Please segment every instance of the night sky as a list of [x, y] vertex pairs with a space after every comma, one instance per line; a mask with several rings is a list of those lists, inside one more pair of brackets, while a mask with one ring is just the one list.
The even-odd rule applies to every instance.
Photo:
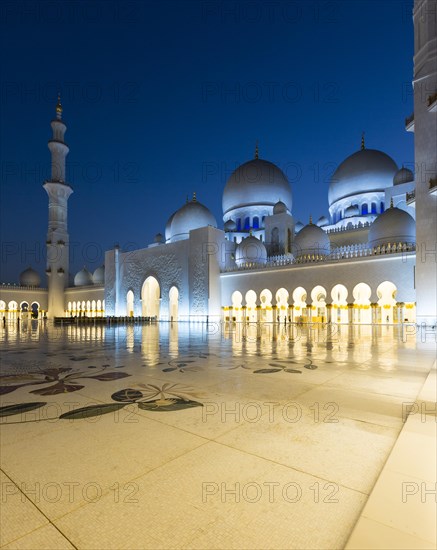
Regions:
[[69, 232], [74, 251], [70, 267], [73, 274], [85, 264], [91, 270], [104, 262], [104, 252], [118, 242], [122, 248], [141, 248], [152, 242], [157, 232], [163, 232], [168, 217], [196, 190], [198, 200], [210, 208], [222, 228], [221, 196], [228, 176], [239, 164], [253, 157], [257, 139], [261, 158], [274, 162], [285, 171], [292, 185], [294, 218], [306, 223], [310, 214], [316, 219], [328, 212], [327, 194], [330, 174], [343, 159], [360, 148], [361, 132], [366, 132], [366, 147], [383, 150], [399, 164], [411, 165], [414, 159], [413, 135], [404, 131], [404, 120], [413, 110], [412, 91], [413, 51], [412, 0], [245, 2], [130, 1], [110, 2], [28, 2], [4, 0], [0, 5], [2, 61], [1, 77], [1, 282], [18, 282], [18, 274], [30, 264], [44, 277], [48, 198], [41, 184], [50, 176], [50, 155], [46, 144], [51, 135], [50, 120], [54, 118], [57, 92], [61, 91], [70, 153], [67, 158], [67, 177], [75, 192], [69, 199]]

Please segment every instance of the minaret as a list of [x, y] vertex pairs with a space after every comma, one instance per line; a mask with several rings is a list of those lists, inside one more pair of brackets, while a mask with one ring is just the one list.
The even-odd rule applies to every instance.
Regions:
[[64, 289], [68, 285], [69, 265], [69, 237], [67, 225], [67, 201], [73, 190], [65, 181], [65, 167], [66, 159], [69, 149], [64, 140], [66, 126], [62, 119], [62, 107], [59, 94], [56, 109], [56, 118], [51, 121], [51, 125], [53, 132], [53, 137], [48, 143], [48, 147], [51, 153], [51, 179], [44, 182], [43, 186], [49, 197], [49, 214], [47, 240], [47, 267], [46, 272], [48, 276], [48, 314], [49, 318], [64, 316]]
[[435, 0], [415, 0], [413, 14], [415, 45], [413, 90], [414, 88], [414, 131], [415, 153], [415, 189], [416, 211], [416, 276], [417, 324], [422, 325], [434, 326], [437, 320], [437, 295], [436, 291], [437, 271], [437, 112], [436, 102], [437, 82], [437, 31], [436, 4]]

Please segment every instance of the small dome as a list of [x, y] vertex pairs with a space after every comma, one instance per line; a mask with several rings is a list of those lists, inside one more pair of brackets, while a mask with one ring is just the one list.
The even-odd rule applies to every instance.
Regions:
[[232, 173], [227, 182], [223, 193], [222, 204], [224, 217], [229, 212], [235, 209], [254, 206], [266, 206], [273, 207], [278, 200], [283, 202], [290, 212], [292, 208], [292, 197], [291, 188], [286, 176], [279, 167], [268, 161], [256, 158], [241, 165]]
[[326, 216], [321, 216], [318, 220], [316, 224], [319, 227], [323, 227], [327, 225], [329, 225], [329, 221]]
[[279, 214], [287, 213], [287, 208], [285, 204], [281, 201], [279, 201], [274, 205], [273, 209], [273, 213], [274, 215]]
[[154, 242], [160, 244], [161, 244], [165, 242], [164, 236], [160, 233], [158, 233], [155, 235]]
[[345, 198], [367, 193], [383, 192], [388, 187], [392, 187], [393, 183], [393, 178], [398, 170], [397, 166], [393, 159], [385, 153], [378, 150], [368, 149], [362, 149], [347, 157], [337, 168], [332, 177], [328, 194], [329, 205], [332, 206], [335, 202]]
[[235, 231], [237, 230], [237, 226], [236, 222], [230, 219], [225, 222], [224, 227], [225, 232], [230, 232]]
[[416, 241], [416, 226], [415, 221], [410, 214], [403, 210], [395, 207], [391, 207], [383, 213], [379, 215], [370, 227], [368, 240], [371, 247], [375, 247], [389, 244], [414, 244]]
[[105, 274], [105, 267], [106, 266], [102, 265], [95, 270], [92, 277], [93, 281], [93, 283], [98, 285], [102, 285], [104, 284]]
[[295, 233], [297, 233], [303, 229], [304, 225], [302, 222], [298, 221], [295, 225]]
[[187, 203], [174, 213], [175, 214], [171, 217], [170, 232], [170, 240], [173, 242], [184, 239], [187, 239], [190, 231], [208, 226], [217, 227], [217, 223], [213, 215], [208, 208], [199, 202], [194, 197], [191, 201]]
[[356, 205], [352, 205], [345, 209], [344, 216], [346, 218], [357, 216], [360, 214], [359, 207]]
[[235, 258], [236, 263], [239, 267], [249, 263], [263, 265], [267, 262], [267, 251], [265, 245], [258, 239], [251, 235], [241, 241], [236, 247]]
[[41, 283], [41, 279], [39, 274], [29, 266], [29, 267], [21, 273], [19, 277], [20, 285], [23, 286], [39, 287]]
[[411, 182], [414, 181], [414, 175], [412, 171], [407, 168], [403, 167], [395, 173], [395, 175], [393, 179], [393, 185], [398, 185]]
[[85, 286], [92, 285], [93, 283], [93, 277], [91, 273], [85, 267], [77, 273], [76, 274], [74, 278], [74, 286]]
[[308, 255], [325, 256], [329, 254], [330, 250], [330, 241], [328, 236], [323, 229], [314, 224], [310, 223], [301, 230], [296, 237], [294, 243], [295, 251], [295, 255], [297, 258]]

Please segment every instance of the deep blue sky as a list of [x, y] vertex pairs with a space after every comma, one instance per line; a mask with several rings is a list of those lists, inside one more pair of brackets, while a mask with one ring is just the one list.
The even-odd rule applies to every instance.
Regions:
[[216, 2], [212, 1], [100, 2], [23, 2], [19, 0], [0, 3], [2, 61], [1, 108], [1, 199], [2, 281], [17, 281], [19, 272], [31, 264], [43, 274], [46, 264], [39, 251], [44, 252], [47, 224], [47, 196], [41, 185], [49, 175], [50, 157], [46, 142], [51, 136], [50, 121], [54, 114], [57, 89], [61, 91], [70, 153], [67, 159], [69, 181], [75, 191], [69, 201], [69, 232], [75, 247], [71, 269], [73, 273], [86, 264], [91, 269], [103, 262], [103, 252], [117, 242], [123, 247], [143, 247], [152, 241], [156, 232], [164, 232], [166, 220], [193, 192], [222, 222], [221, 195], [228, 176], [237, 165], [253, 157], [255, 142], [259, 139], [260, 157], [276, 162], [288, 175], [292, 185], [295, 218], [306, 222], [311, 213], [315, 219], [327, 212], [327, 190], [333, 167], [359, 148], [362, 130], [366, 132], [366, 147], [384, 150], [399, 164], [413, 162], [413, 136], [404, 132], [404, 118], [412, 112], [411, 86], [413, 45], [412, 0], [282, 1]]

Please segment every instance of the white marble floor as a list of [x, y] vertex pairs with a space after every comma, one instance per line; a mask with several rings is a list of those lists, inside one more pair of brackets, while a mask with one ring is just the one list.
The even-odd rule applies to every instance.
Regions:
[[[58, 329], [35, 322], [19, 329], [0, 329], [0, 341], [2, 346], [0, 426], [1, 444], [1, 548], [58, 549], [64, 548], [97, 549], [196, 548], [225, 549], [336, 549], [345, 547], [435, 360], [435, 344], [416, 345], [416, 339], [403, 333], [400, 327], [343, 326], [329, 334], [321, 327], [266, 330], [237, 328], [234, 333], [202, 324], [162, 324], [111, 328], [88, 326]], [[403, 476], [402, 455], [393, 457], [395, 474]], [[386, 494], [387, 502], [395, 503], [402, 495]], [[406, 461], [415, 462], [410, 448], [405, 450]], [[430, 451], [416, 440], [417, 453]], [[420, 478], [430, 481], [431, 473], [425, 470]]]

